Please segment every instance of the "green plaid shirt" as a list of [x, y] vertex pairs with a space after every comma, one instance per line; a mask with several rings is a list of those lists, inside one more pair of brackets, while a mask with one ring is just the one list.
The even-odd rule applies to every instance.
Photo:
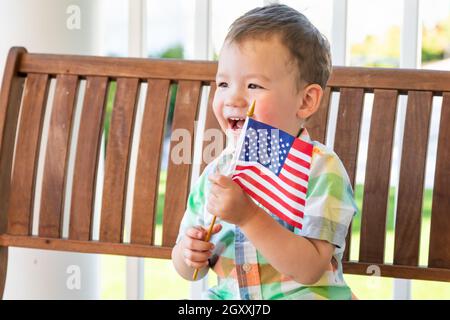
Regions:
[[[336, 247], [328, 269], [322, 276], [318, 282], [312, 285], [303, 285], [277, 271], [260, 253], [237, 226], [218, 219], [215, 221], [222, 223], [222, 231], [212, 236], [211, 241], [216, 246], [208, 263], [217, 275], [219, 280], [217, 287], [210, 288], [202, 294], [204, 299], [241, 299], [245, 300], [266, 299], [351, 299], [351, 291], [344, 281], [341, 261], [345, 246], [345, 239], [352, 219], [357, 210], [350, 181], [342, 163], [335, 153], [320, 143], [311, 140], [305, 128], [300, 134], [300, 138], [314, 144], [302, 229], [291, 226], [259, 204], [271, 217], [286, 228], [300, 236], [328, 241]], [[231, 162], [232, 154], [225, 149], [220, 156], [208, 165], [196, 182], [188, 198], [187, 208], [181, 223], [177, 243], [181, 240], [188, 228], [197, 225], [208, 227], [212, 220], [212, 215], [205, 209], [210, 187], [208, 176], [215, 171], [224, 172]]]

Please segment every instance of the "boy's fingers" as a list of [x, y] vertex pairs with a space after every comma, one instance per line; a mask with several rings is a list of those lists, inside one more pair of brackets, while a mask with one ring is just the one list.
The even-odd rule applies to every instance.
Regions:
[[222, 187], [226, 188], [230, 186], [232, 182], [232, 180], [228, 177], [223, 175], [217, 174], [213, 174], [208, 177], [209, 180], [214, 183]]
[[217, 233], [222, 229], [222, 225], [220, 224], [215, 224], [212, 230], [212, 234], [216, 234]]
[[208, 261], [204, 262], [195, 262], [188, 260], [190, 259], [185, 258], [184, 260], [187, 265], [192, 268], [199, 268], [199, 269], [207, 266], [208, 265]]
[[214, 198], [218, 198], [218, 193], [217, 195], [218, 191], [217, 193], [218, 189], [217, 191], [214, 184], [210, 189], [209, 194], [209, 196]]
[[211, 256], [211, 252], [209, 251], [203, 251], [203, 252], [188, 250], [190, 249], [185, 249], [184, 252], [184, 257], [189, 260], [195, 262], [203, 262], [207, 261], [210, 256]]
[[192, 250], [199, 251], [206, 251], [211, 250], [215, 247], [214, 246], [212, 243], [201, 240], [196, 239], [188, 237], [185, 241], [185, 248]]
[[187, 230], [186, 234], [190, 237], [192, 238], [201, 240], [205, 238], [206, 234], [206, 232], [202, 227], [198, 226], [196, 227], [194, 227]]

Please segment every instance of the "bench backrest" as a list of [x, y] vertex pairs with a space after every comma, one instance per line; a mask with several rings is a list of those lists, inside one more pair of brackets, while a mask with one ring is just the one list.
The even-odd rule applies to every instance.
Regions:
[[[156, 217], [163, 145], [173, 84], [178, 84], [171, 130], [184, 129], [194, 138], [202, 91], [210, 87], [204, 129], [219, 128], [211, 109], [215, 88], [216, 62], [30, 54], [23, 48], [12, 48], [7, 60], [0, 98], [0, 247], [12, 246], [95, 253], [102, 253], [161, 258], [169, 258], [185, 207], [189, 189], [192, 164], [168, 161], [161, 243], [155, 242]], [[382, 276], [450, 281], [450, 150], [450, 72], [411, 70], [335, 67], [329, 81], [319, 112], [312, 117], [307, 126], [313, 139], [324, 142], [326, 138], [333, 92], [340, 92], [334, 148], [344, 163], [354, 187], [365, 92], [374, 93], [363, 198], [359, 261], [349, 261], [350, 236], [347, 245], [344, 268], [347, 273], [365, 274], [371, 264], [379, 265]], [[443, 96], [433, 193], [428, 266], [419, 266], [420, 228], [426, 156], [433, 96]], [[395, 122], [399, 95], [408, 95], [396, 215], [394, 264], [384, 263], [384, 249], [390, 173]], [[106, 149], [98, 240], [94, 238], [94, 210], [99, 160], [102, 156], [102, 136], [105, 126], [109, 126]], [[76, 153], [73, 159], [73, 177], [67, 237], [63, 237], [63, 225], [69, 167], [70, 145], [76, 142]], [[50, 105], [51, 110], [45, 151], [41, 186], [36, 185], [46, 111]], [[144, 82], [147, 88], [140, 131], [134, 136], [140, 88]], [[126, 197], [129, 187], [134, 189], [131, 208], [131, 226], [129, 236], [123, 232], [126, 218]], [[137, 153], [134, 186], [128, 185], [133, 141], [137, 137]], [[37, 235], [32, 233], [35, 202], [35, 192], [41, 189]], [[85, 84], [78, 129], [74, 121], [81, 80]], [[111, 120], [105, 121], [108, 96], [114, 92]], [[48, 103], [51, 79], [56, 79], [53, 101]], [[7, 266], [0, 261], [0, 279]], [[179, 142], [171, 141], [169, 154]]]

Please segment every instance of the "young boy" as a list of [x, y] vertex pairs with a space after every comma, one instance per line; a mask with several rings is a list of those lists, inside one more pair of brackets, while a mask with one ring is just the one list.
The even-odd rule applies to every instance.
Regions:
[[[173, 263], [178, 273], [187, 280], [191, 280], [195, 269], [200, 268], [197, 280], [204, 277], [211, 267], [219, 277], [219, 284], [205, 292], [203, 297], [209, 299], [352, 299], [351, 291], [344, 281], [341, 261], [349, 225], [357, 210], [348, 176], [338, 156], [323, 145], [310, 139], [302, 124], [317, 111], [331, 68], [329, 46], [327, 41], [306, 17], [290, 7], [276, 4], [254, 9], [237, 19], [231, 26], [220, 54], [216, 81], [217, 87], [213, 104], [214, 113], [222, 129], [237, 135], [244, 122], [248, 106], [255, 100], [257, 104], [253, 118], [308, 141], [314, 145], [304, 213], [301, 229], [289, 225], [251, 198], [228, 175], [221, 175], [230, 164], [232, 156], [226, 149], [217, 159], [208, 165], [190, 194], [177, 241], [172, 253]], [[211, 242], [204, 241], [213, 213], [220, 222], [213, 227]]]

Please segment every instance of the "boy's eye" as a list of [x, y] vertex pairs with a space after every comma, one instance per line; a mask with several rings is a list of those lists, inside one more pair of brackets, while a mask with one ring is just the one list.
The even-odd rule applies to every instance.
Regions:
[[251, 82], [248, 86], [248, 88], [253, 89], [261, 89], [264, 88], [256, 84], [252, 83]]
[[218, 87], [224, 87], [224, 88], [228, 87], [228, 84], [225, 82], [220, 82], [218, 85]]

